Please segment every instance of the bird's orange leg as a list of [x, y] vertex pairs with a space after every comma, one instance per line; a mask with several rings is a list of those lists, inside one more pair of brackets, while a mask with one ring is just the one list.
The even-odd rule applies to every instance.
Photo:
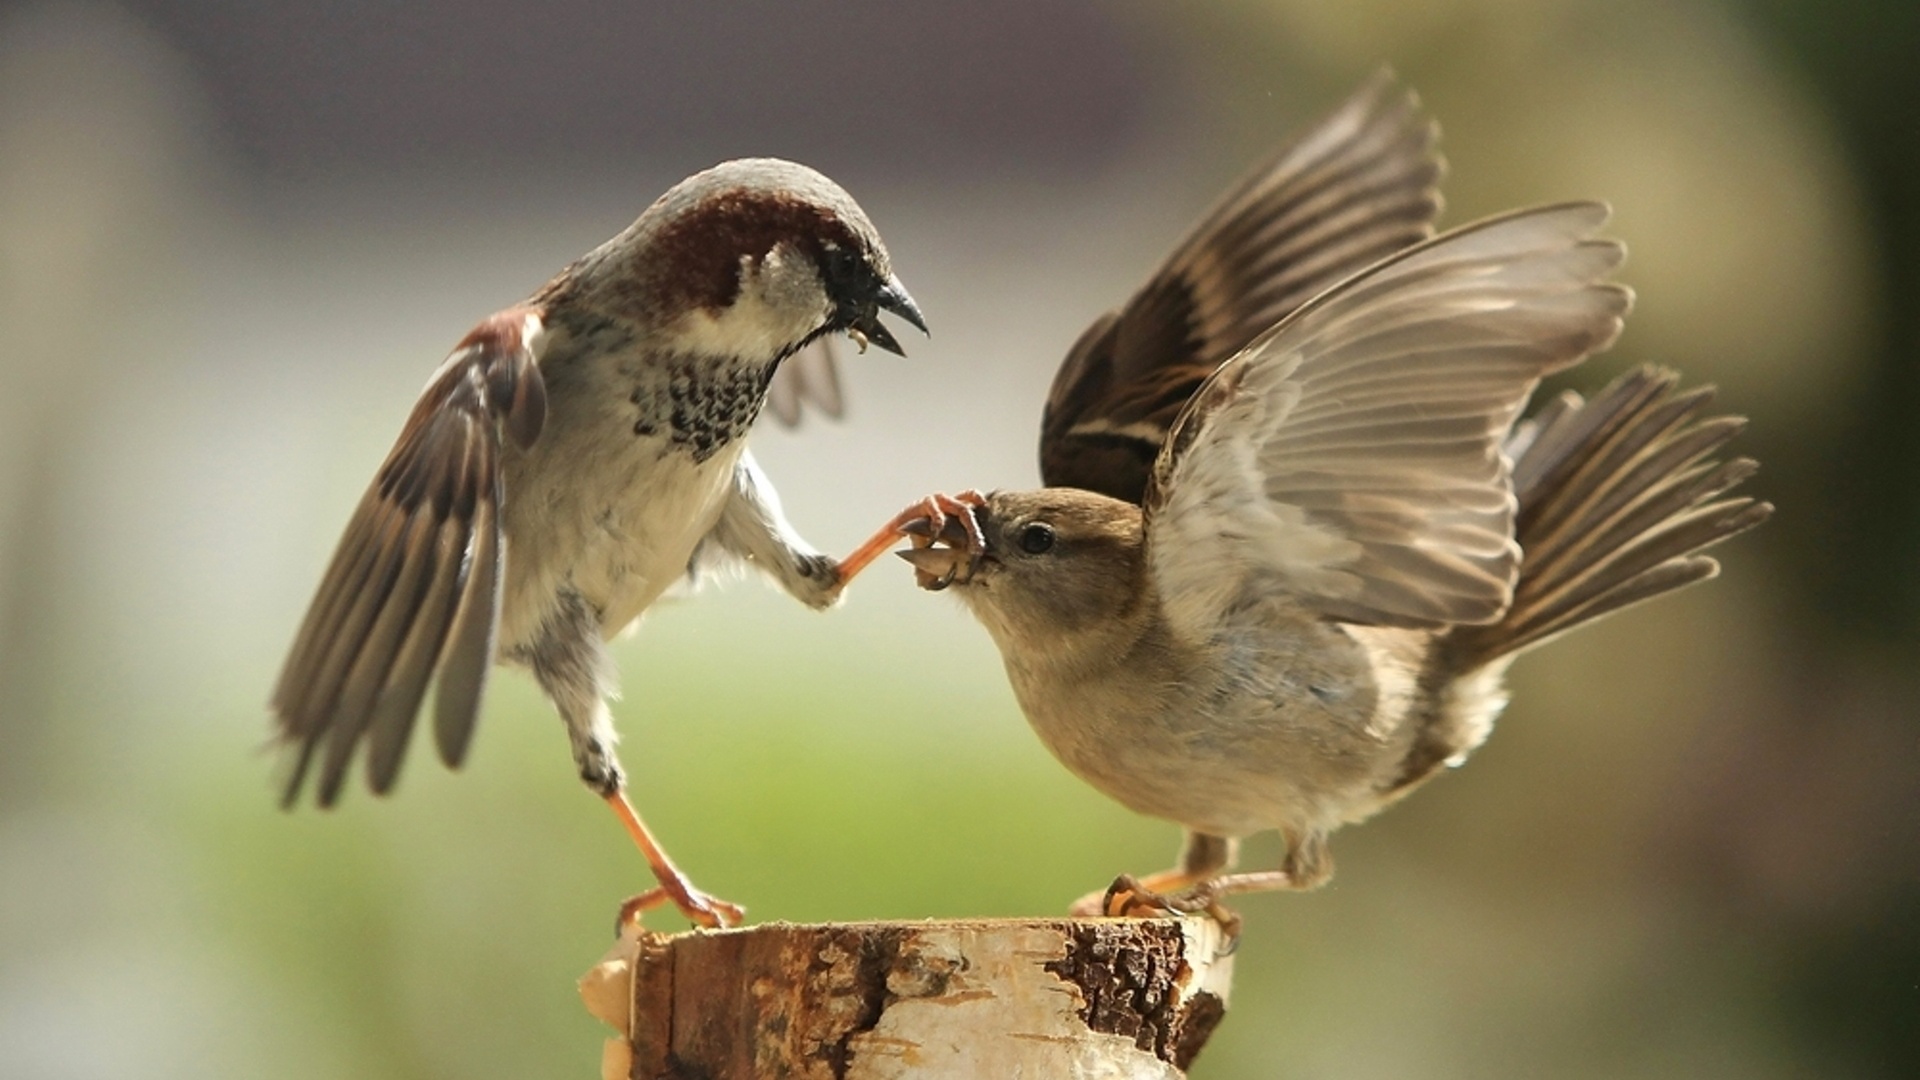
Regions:
[[701, 893], [674, 864], [644, 824], [623, 790], [617, 790], [605, 796], [606, 801], [641, 851], [660, 887], [630, 898], [621, 905], [617, 928], [623, 928], [643, 911], [670, 900], [684, 916], [697, 925], [710, 929], [734, 927], [744, 922], [744, 907]]
[[938, 536], [950, 517], [962, 524], [972, 551], [982, 550], [986, 544], [973, 510], [985, 505], [985, 496], [970, 489], [953, 496], [934, 494], [913, 504], [896, 516], [839, 564], [837, 570], [841, 584], [845, 584], [893, 546], [906, 532], [908, 526], [917, 522], [926, 522], [928, 536]]

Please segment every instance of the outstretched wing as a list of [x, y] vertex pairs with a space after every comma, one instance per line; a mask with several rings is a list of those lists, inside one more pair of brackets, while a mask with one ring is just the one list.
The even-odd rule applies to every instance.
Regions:
[[501, 462], [504, 435], [524, 447], [534, 443], [544, 423], [547, 398], [536, 358], [544, 337], [538, 314], [517, 307], [494, 315], [474, 329], [433, 376], [350, 521], [291, 650], [272, 700], [279, 741], [289, 747], [293, 762], [283, 802], [294, 803], [316, 758], [320, 766], [316, 797], [323, 807], [337, 800], [357, 745], [366, 744], [370, 786], [378, 793], [391, 788], [429, 681], [438, 673], [435, 726], [440, 755], [452, 766], [464, 759], [494, 649], [503, 565]]
[[1057, 374], [1045, 408], [1040, 446], [1041, 475], [1047, 486], [1078, 487], [1139, 504], [1149, 469], [1176, 414], [1215, 367], [1312, 296], [1378, 260], [1429, 237], [1441, 204], [1437, 188], [1444, 167], [1434, 148], [1438, 129], [1420, 110], [1417, 99], [1383, 71], [1360, 88], [1346, 103], [1242, 179], [1201, 221], [1145, 286], [1119, 311], [1102, 316], [1077, 342]]
[[1603, 204], [1577, 203], [1520, 211], [1458, 229], [1389, 259], [1311, 301], [1225, 364], [1198, 391], [1176, 422], [1150, 476], [1145, 505], [1152, 571], [1171, 617], [1196, 634], [1263, 596], [1282, 591], [1324, 617], [1369, 625], [1426, 627], [1496, 620], [1512, 600], [1518, 557], [1514, 536], [1515, 500], [1502, 444], [1537, 381], [1611, 344], [1632, 301], [1628, 289], [1602, 281], [1625, 257], [1621, 244], [1592, 238], [1609, 216]]

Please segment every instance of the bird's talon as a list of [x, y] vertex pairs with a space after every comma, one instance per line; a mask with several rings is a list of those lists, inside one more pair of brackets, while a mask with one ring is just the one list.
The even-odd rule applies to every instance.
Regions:
[[629, 897], [620, 905], [616, 919], [615, 930], [615, 937], [619, 938], [630, 928], [642, 925], [644, 912], [665, 903], [669, 898], [667, 891], [662, 887], [656, 887], [639, 894]]
[[746, 914], [745, 906], [715, 899], [709, 899], [711, 904], [718, 915], [723, 928], [736, 928], [744, 923]]
[[677, 908], [688, 920], [705, 929], [730, 929], [743, 924], [745, 916], [745, 907], [697, 892], [690, 890], [686, 896], [673, 898]]
[[[957, 496], [931, 495], [912, 504], [897, 515], [844, 560], [835, 565], [839, 584], [844, 585], [890, 548], [895, 540], [903, 536], [908, 537], [915, 548], [929, 548], [937, 541], [944, 541], [957, 548], [963, 536], [971, 546], [977, 563], [984, 539], [968, 505], [984, 506], [984, 498], [972, 490]], [[959, 533], [952, 536], [945, 535], [951, 523], [959, 526]], [[963, 520], [955, 521], [956, 513]]]
[[1222, 904], [1216, 899], [1206, 905], [1204, 909], [1207, 915], [1221, 928], [1225, 941], [1223, 954], [1229, 954], [1237, 950], [1242, 928], [1242, 920], [1238, 913]]
[[1164, 893], [1155, 890], [1130, 874], [1120, 874], [1103, 893], [1090, 894], [1079, 899], [1068, 909], [1073, 917], [1144, 918], [1178, 918], [1203, 912], [1219, 924], [1230, 940], [1238, 937], [1241, 921], [1237, 914], [1220, 903], [1218, 890], [1211, 881], [1204, 881], [1176, 891]]
[[626, 899], [620, 906], [615, 927], [616, 937], [631, 927], [641, 923], [644, 912], [671, 902], [681, 914], [696, 925], [709, 929], [735, 928], [744, 922], [745, 907], [688, 888], [680, 895], [665, 886], [658, 886]]
[[1185, 913], [1173, 898], [1154, 892], [1130, 875], [1122, 874], [1107, 889], [1102, 903], [1103, 913], [1109, 918], [1173, 918]]

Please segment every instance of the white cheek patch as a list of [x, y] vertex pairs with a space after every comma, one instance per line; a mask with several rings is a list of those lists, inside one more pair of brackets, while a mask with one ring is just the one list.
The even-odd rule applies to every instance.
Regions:
[[700, 308], [685, 315], [669, 330], [679, 350], [707, 355], [771, 360], [815, 332], [827, 319], [831, 310], [824, 287], [810, 260], [782, 245], [757, 262], [743, 257], [741, 268], [741, 286], [733, 304], [717, 313]]

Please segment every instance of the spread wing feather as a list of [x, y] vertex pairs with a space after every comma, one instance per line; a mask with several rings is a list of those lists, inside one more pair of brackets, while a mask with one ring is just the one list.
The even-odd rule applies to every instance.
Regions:
[[1103, 316], [1078, 340], [1056, 376], [1044, 413], [1040, 451], [1042, 479], [1048, 486], [1081, 487], [1138, 504], [1154, 459], [1175, 416], [1214, 368], [1307, 299], [1363, 268], [1431, 235], [1443, 165], [1434, 147], [1438, 131], [1412, 96], [1383, 71], [1323, 120], [1247, 175], [1216, 204], [1140, 291], [1120, 310]]
[[1719, 461], [1714, 455], [1745, 427], [1741, 416], [1701, 416], [1714, 397], [1710, 386], [1680, 392], [1678, 374], [1645, 366], [1620, 377], [1588, 402], [1570, 392], [1558, 396], [1509, 446], [1519, 504], [1517, 535], [1525, 554], [1514, 603], [1497, 624], [1459, 628], [1447, 637], [1448, 648], [1464, 667], [1530, 648], [1589, 620], [1718, 573], [1718, 563], [1703, 551], [1767, 519], [1772, 505], [1729, 492], [1754, 474], [1758, 463], [1741, 456]]
[[1216, 370], [1178, 416], [1150, 476], [1145, 501], [1153, 573], [1171, 616], [1194, 634], [1271, 593], [1284, 592], [1323, 617], [1362, 624], [1420, 628], [1496, 620], [1511, 602], [1518, 560], [1513, 489], [1502, 445], [1537, 381], [1611, 344], [1631, 303], [1629, 290], [1601, 281], [1625, 256], [1619, 244], [1592, 238], [1608, 215], [1600, 204], [1578, 203], [1521, 211], [1465, 227], [1398, 254], [1308, 302]]
[[504, 552], [500, 516], [502, 437], [528, 446], [538, 437], [545, 418], [545, 390], [535, 358], [542, 333], [536, 314], [512, 308], [483, 321], [435, 374], [353, 516], [303, 623], [272, 699], [279, 741], [293, 750], [283, 801], [295, 803], [313, 766], [320, 765], [315, 797], [322, 806], [337, 801], [358, 748], [365, 745], [370, 787], [381, 793], [392, 787], [428, 686], [438, 674], [437, 740], [443, 759], [458, 765], [471, 736], [493, 650]]

